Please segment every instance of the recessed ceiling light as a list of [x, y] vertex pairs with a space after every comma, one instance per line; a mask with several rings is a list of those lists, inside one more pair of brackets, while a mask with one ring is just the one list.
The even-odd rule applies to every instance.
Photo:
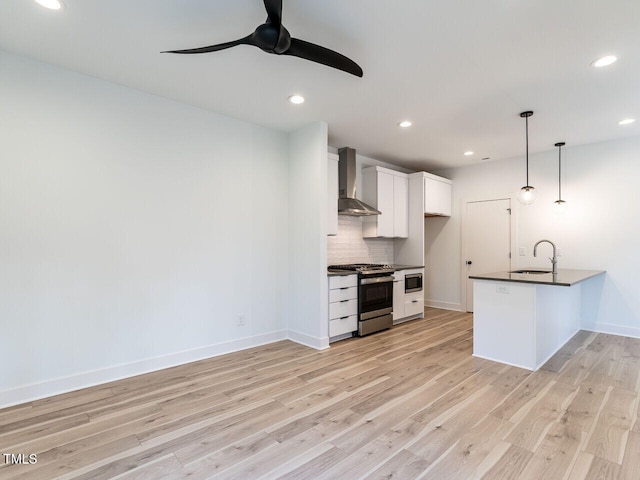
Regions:
[[63, 6], [63, 4], [61, 0], [35, 0], [37, 3], [46, 8], [53, 10], [60, 10]]
[[292, 95], [289, 97], [288, 98], [290, 102], [297, 105], [305, 102], [305, 98], [303, 96], [299, 95], [295, 94], [297, 95]]
[[595, 60], [591, 63], [591, 66], [599, 68], [599, 67], [603, 67], [608, 66], [616, 62], [618, 58], [615, 56], [611, 55], [607, 55], [599, 58]]
[[464, 154], [466, 156], [470, 156], [474, 154], [474, 152], [472, 151], [465, 151]]
[[627, 125], [631, 124], [635, 122], [635, 119], [631, 118], [626, 118], [628, 119], [624, 119], [618, 122], [618, 125]]
[[406, 120], [398, 123], [399, 126], [403, 128], [407, 128], [411, 126], [412, 126], [412, 122], [407, 120]]

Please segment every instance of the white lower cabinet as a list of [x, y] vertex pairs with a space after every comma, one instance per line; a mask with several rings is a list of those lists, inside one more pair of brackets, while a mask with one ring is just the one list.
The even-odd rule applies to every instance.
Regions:
[[393, 287], [393, 320], [396, 321], [405, 317], [405, 286], [404, 271], [396, 271], [393, 275], [395, 279]]
[[405, 318], [410, 319], [424, 314], [424, 291], [422, 290], [406, 293], [405, 288], [405, 276], [410, 275], [421, 274], [424, 278], [424, 269], [409, 269], [393, 272], [395, 277], [393, 294], [393, 321], [397, 322]]
[[416, 292], [405, 294], [404, 309], [404, 317], [414, 316], [415, 315], [422, 314], [424, 311], [424, 304], [423, 291], [418, 291], [420, 292]]
[[358, 326], [358, 320], [357, 316], [358, 308], [357, 274], [352, 275], [329, 276], [329, 338], [347, 335], [357, 330]]

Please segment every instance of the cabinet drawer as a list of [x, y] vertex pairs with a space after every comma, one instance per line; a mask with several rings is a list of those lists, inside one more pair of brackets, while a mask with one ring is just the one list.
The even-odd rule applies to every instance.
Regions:
[[357, 324], [357, 315], [351, 315], [344, 318], [340, 318], [329, 321], [329, 337], [335, 337], [335, 336], [351, 332], [356, 331], [358, 327]]
[[332, 320], [334, 319], [352, 315], [357, 315], [358, 310], [357, 299], [351, 299], [342, 301], [329, 304], [329, 319]]
[[358, 290], [356, 286], [352, 287], [344, 287], [340, 289], [333, 289], [329, 291], [329, 302], [336, 302], [344, 300], [353, 299], [357, 299], [358, 294]]
[[346, 287], [353, 287], [357, 286], [357, 275], [340, 275], [336, 276], [329, 276], [329, 290], [334, 289]]
[[[405, 297], [404, 314], [406, 317], [423, 313], [424, 311], [424, 300], [421, 296], [417, 298], [413, 298], [408, 295]], [[415, 292], [421, 294], [423, 292]]]

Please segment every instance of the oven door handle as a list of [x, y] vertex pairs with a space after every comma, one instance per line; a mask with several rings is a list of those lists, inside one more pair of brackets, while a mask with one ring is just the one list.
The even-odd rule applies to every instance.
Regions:
[[364, 278], [360, 280], [360, 284], [363, 285], [373, 284], [378, 283], [391, 282], [395, 281], [393, 276], [385, 276], [383, 277]]

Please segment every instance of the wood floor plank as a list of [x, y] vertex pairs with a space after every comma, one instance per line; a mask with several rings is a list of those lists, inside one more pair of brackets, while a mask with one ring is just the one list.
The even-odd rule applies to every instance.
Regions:
[[[450, 385], [446, 383], [439, 383], [439, 389], [433, 388], [436, 397], [417, 413], [412, 416], [413, 419], [424, 423], [428, 423], [441, 416], [450, 410], [456, 408], [470, 397], [476, 395], [478, 391], [486, 388], [491, 383], [492, 378], [476, 373], [457, 385]], [[491, 390], [495, 390], [494, 386]]]
[[518, 480], [561, 479], [569, 471], [579, 451], [580, 446], [582, 443], [582, 438], [585, 433], [579, 430], [576, 432], [573, 428], [562, 423], [555, 423], [547, 434], [541, 444], [527, 464], [525, 470], [520, 475]]
[[620, 465], [598, 457], [594, 457], [589, 470], [584, 480], [618, 480], [620, 476]]
[[567, 426], [574, 436], [578, 436], [579, 432], [589, 432], [593, 425], [607, 393], [609, 388], [599, 384], [590, 384], [584, 381], [578, 388], [578, 393], [567, 407], [560, 421]]
[[556, 376], [555, 374], [543, 370], [539, 370], [529, 375], [523, 382], [518, 385], [514, 391], [507, 395], [492, 411], [492, 415], [506, 419], [510, 419], [516, 415], [520, 410], [525, 409], [528, 405], [532, 405], [536, 400], [538, 395], [550, 387]]
[[248, 457], [256, 454], [266, 449], [276, 446], [278, 442], [265, 432], [260, 432], [233, 442], [228, 442], [228, 445], [216, 451], [211, 454], [186, 464], [184, 469], [171, 475], [166, 475], [170, 478], [183, 478], [187, 476], [191, 479], [202, 478], [209, 478], [242, 462]]
[[[489, 468], [484, 468], [480, 473], [480, 478], [486, 480], [514, 480], [518, 479], [526, 467], [534, 453], [520, 447], [505, 442], [502, 444], [508, 447], [501, 457]], [[478, 478], [472, 475], [471, 478]]]
[[567, 480], [584, 480], [587, 476], [591, 467], [594, 458], [593, 455], [587, 453], [581, 450], [577, 455], [574, 463], [568, 475]]
[[[505, 397], [512, 393], [519, 385], [531, 376], [531, 371], [521, 368], [512, 366], [508, 366], [492, 381], [492, 385], [501, 389], [505, 395]], [[503, 417], [503, 415], [495, 415], [498, 416]]]
[[336, 447], [334, 447], [324, 451], [306, 463], [278, 477], [282, 480], [315, 480], [341, 461], [348, 457], [347, 453]]
[[623, 458], [627, 440], [637, 404], [638, 398], [637, 392], [631, 392], [613, 387], [604, 407], [600, 412], [595, 427], [584, 450], [588, 453], [614, 463], [621, 463]]
[[166, 477], [168, 475], [181, 472], [183, 468], [183, 466], [176, 458], [173, 454], [169, 454], [157, 460], [149, 463], [142, 467], [133, 469], [131, 471], [117, 477], [117, 480], [155, 480]]
[[406, 450], [401, 450], [387, 461], [370, 474], [365, 477], [368, 480], [385, 480], [394, 479], [411, 480], [420, 477], [429, 465], [425, 459], [421, 458]]
[[583, 348], [576, 353], [564, 366], [562, 370], [557, 376], [556, 381], [572, 385], [579, 385], [590, 373], [593, 367], [601, 358], [600, 354], [594, 351]]
[[475, 426], [461, 436], [454, 446], [427, 470], [428, 477], [436, 479], [459, 480], [464, 480], [471, 476], [482, 461], [512, 427], [509, 422], [494, 416], [488, 415]]
[[551, 387], [538, 400], [513, 430], [505, 439], [509, 443], [519, 446], [533, 452], [537, 449], [539, 444], [556, 421], [558, 421], [565, 411], [565, 408], [570, 402], [578, 391], [578, 388], [560, 383], [553, 383]]
[[427, 423], [429, 427], [424, 435], [419, 436], [412, 445], [406, 448], [411, 452], [425, 459], [432, 464], [451, 447], [471, 428], [489, 414], [492, 406], [501, 395], [492, 385], [487, 385], [460, 403], [447, 409]]
[[636, 432], [630, 432], [626, 445], [620, 473], [620, 480], [637, 480], [640, 476], [640, 433]]
[[592, 332], [587, 332], [582, 330], [577, 333], [550, 359], [540, 368], [553, 372], [560, 372], [565, 365], [573, 358], [580, 349], [584, 348], [585, 343], [591, 340]]
[[309, 479], [366, 478], [498, 480], [611, 478], [640, 480], [640, 340], [589, 332], [578, 332], [540, 371], [532, 372], [472, 357], [473, 323], [472, 314], [425, 308], [425, 319], [403, 323], [388, 331], [334, 343], [330, 349], [318, 351], [286, 340], [0, 410], [0, 450], [4, 453], [36, 453], [37, 465], [10, 465], [0, 457], [0, 480], [156, 479], [263, 478]]
[[426, 426], [410, 419], [400, 421], [395, 427], [381, 431], [377, 434], [372, 434], [368, 437], [369, 441], [360, 443], [357, 449], [351, 448], [347, 450], [341, 447], [338, 442], [332, 442], [349, 454], [346, 458], [320, 475], [317, 479], [352, 478], [371, 474], [402, 449], [426, 428]]
[[97, 447], [124, 439], [135, 433], [137, 426], [146, 423], [162, 410], [154, 404], [146, 407], [123, 411], [122, 415], [111, 417], [106, 420], [93, 421], [73, 429], [45, 437], [39, 437], [21, 446], [21, 450], [38, 453], [38, 465], [41, 466]]

